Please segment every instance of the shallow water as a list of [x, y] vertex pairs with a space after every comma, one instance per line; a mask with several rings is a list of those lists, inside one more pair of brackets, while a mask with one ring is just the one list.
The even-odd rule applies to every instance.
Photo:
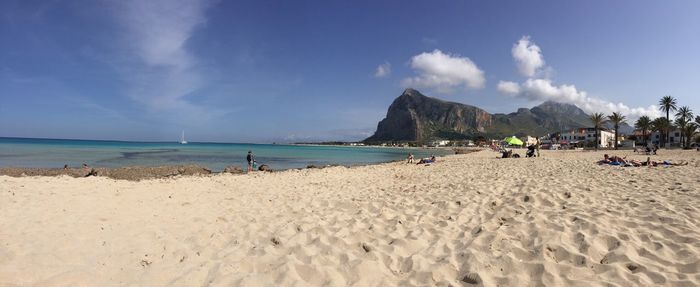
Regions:
[[337, 164], [349, 166], [385, 162], [404, 159], [408, 152], [412, 152], [417, 159], [431, 154], [444, 155], [447, 151], [432, 149], [416, 149], [365, 147], [317, 146], [223, 143], [189, 143], [185, 145], [163, 142], [138, 142], [44, 139], [0, 138], [0, 167], [63, 167], [64, 163], [72, 167], [79, 167], [84, 163], [96, 167], [153, 166], [189, 164], [198, 164], [219, 171], [230, 165], [246, 167], [246, 155], [249, 150], [253, 151], [258, 165], [266, 164], [275, 169], [303, 168], [310, 164], [319, 165]]

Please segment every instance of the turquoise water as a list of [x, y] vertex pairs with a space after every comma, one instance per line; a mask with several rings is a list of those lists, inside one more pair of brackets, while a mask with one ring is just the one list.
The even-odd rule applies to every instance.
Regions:
[[349, 166], [385, 162], [404, 159], [409, 151], [417, 158], [426, 157], [431, 154], [444, 155], [446, 151], [438, 150], [366, 147], [312, 146], [256, 144], [218, 143], [190, 143], [183, 145], [178, 143], [77, 140], [8, 138], [0, 138], [0, 167], [63, 167], [64, 163], [72, 167], [79, 167], [84, 163], [96, 167], [153, 166], [189, 164], [198, 164], [219, 171], [230, 165], [246, 167], [246, 155], [249, 150], [253, 151], [258, 165], [265, 164], [276, 170], [306, 167], [310, 164], [321, 165], [336, 164]]

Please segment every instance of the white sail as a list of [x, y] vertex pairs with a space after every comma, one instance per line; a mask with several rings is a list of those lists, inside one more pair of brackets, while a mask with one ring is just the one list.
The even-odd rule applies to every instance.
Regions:
[[186, 142], [185, 137], [184, 131], [183, 129], [181, 137], [180, 144], [187, 144], [187, 140]]

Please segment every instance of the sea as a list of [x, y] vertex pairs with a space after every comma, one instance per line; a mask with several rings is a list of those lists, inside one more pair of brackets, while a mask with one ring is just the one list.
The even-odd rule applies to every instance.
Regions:
[[268, 144], [220, 143], [204, 143], [192, 142], [185, 144], [174, 142], [142, 142], [87, 140], [14, 138], [0, 138], [0, 167], [24, 167], [61, 168], [66, 164], [70, 167], [80, 167], [84, 164], [94, 167], [157, 166], [195, 164], [203, 166], [215, 171], [220, 171], [229, 166], [247, 167], [246, 156], [248, 151], [252, 151], [258, 165], [266, 164], [274, 170], [304, 168], [310, 165], [322, 166], [329, 165], [353, 166], [387, 162], [405, 159], [409, 152], [417, 159], [433, 155], [440, 156], [446, 154], [447, 150], [431, 149], [383, 147]]

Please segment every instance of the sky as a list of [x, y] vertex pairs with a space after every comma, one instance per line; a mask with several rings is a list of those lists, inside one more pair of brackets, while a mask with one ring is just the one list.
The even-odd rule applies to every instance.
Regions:
[[697, 86], [700, 69], [700, 1], [286, 1], [141, 0], [107, 1], [62, 1], [0, 0], [0, 136], [151, 141], [177, 141], [184, 130], [188, 141], [263, 143], [338, 140], [361, 140], [371, 134], [393, 100], [410, 87], [437, 98], [478, 106], [492, 113], [508, 113], [549, 100], [575, 104], [588, 112], [622, 112], [632, 121], [642, 115], [661, 116], [656, 105], [662, 96], [671, 95], [700, 115], [700, 93]]

